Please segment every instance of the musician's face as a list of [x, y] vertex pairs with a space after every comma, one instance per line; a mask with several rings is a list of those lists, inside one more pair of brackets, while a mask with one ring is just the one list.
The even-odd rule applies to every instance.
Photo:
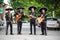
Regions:
[[42, 13], [45, 13], [45, 11], [46, 10], [42, 9]]
[[34, 8], [31, 8], [32, 12], [34, 12]]
[[22, 9], [19, 9], [20, 12], [22, 12]]
[[10, 10], [7, 11], [10, 13]]

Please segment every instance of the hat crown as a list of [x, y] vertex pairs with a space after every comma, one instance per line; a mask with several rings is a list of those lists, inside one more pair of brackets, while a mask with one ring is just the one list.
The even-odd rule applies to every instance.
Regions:
[[47, 8], [43, 7], [44, 8], [40, 8], [39, 11], [41, 12], [43, 10], [47, 11]]
[[22, 6], [20, 6], [16, 9], [24, 9], [24, 7]]
[[34, 8], [35, 11], [36, 7], [34, 6], [30, 6], [29, 9], [30, 11], [32, 7], [33, 8]]

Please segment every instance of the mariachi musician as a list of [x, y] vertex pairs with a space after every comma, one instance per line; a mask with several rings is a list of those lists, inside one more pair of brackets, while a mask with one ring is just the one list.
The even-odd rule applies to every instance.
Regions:
[[38, 11], [41, 13], [39, 17], [41, 17], [41, 21], [42, 19], [41, 23], [39, 23], [41, 26], [41, 30], [42, 34], [40, 35], [47, 35], [47, 31], [45, 30], [47, 30], [46, 25], [47, 17], [47, 13], [46, 15], [47, 8], [42, 8]]
[[32, 25], [34, 28], [34, 35], [36, 35], [36, 28], [35, 21], [36, 17], [35, 19], [36, 15], [36, 12], [35, 11], [36, 7], [34, 6], [30, 6], [29, 9], [31, 12], [29, 13], [30, 23], [30, 35], [32, 35]]
[[6, 36], [8, 33], [8, 27], [10, 24], [10, 34], [13, 35], [13, 30], [12, 23], [13, 19], [12, 21], [12, 15], [10, 11], [14, 10], [11, 8], [7, 8], [6, 11], [9, 11], [5, 14], [6, 22], [6, 26], [7, 24], [6, 29]]
[[14, 14], [18, 27], [17, 26], [18, 32], [18, 34], [21, 34], [22, 26], [22, 20], [24, 16], [23, 9], [25, 8], [21, 6], [17, 8], [18, 12], [17, 10], [16, 14]]

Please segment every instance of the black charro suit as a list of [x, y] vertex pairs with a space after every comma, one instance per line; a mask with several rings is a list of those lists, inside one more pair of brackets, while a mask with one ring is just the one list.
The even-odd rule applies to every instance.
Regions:
[[17, 11], [16, 14], [13, 15], [15, 16], [19, 14], [23, 15], [22, 16], [22, 18], [20, 18], [17, 22], [17, 24], [18, 34], [21, 34], [22, 26], [22, 21], [24, 16], [23, 12]]
[[12, 23], [13, 19], [12, 18], [12, 14], [7, 12], [5, 15], [6, 21], [6, 26], [7, 24], [6, 29], [6, 36], [8, 33], [8, 28], [10, 24], [10, 34], [14, 34], [12, 32], [13, 27], [12, 29]]
[[[32, 26], [34, 29], [34, 33], [36, 36], [36, 23], [35, 22], [36, 18], [32, 18], [31, 20], [30, 18], [30, 34], [32, 34]], [[36, 17], [36, 13], [34, 12], [30, 12], [29, 16], [30, 15], [32, 15]]]
[[47, 30], [46, 32], [47, 29], [46, 24], [47, 18], [47, 14], [45, 13], [46, 14], [41, 13], [39, 17], [42, 15], [43, 15], [44, 19], [41, 23], [40, 26], [41, 24], [41, 29], [42, 35], [47, 35]]

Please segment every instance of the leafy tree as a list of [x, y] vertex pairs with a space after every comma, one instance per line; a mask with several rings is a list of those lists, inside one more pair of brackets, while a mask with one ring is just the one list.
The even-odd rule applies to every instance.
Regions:
[[4, 5], [3, 4], [4, 2], [3, 3], [4, 0], [0, 0], [0, 4]]
[[59, 14], [60, 9], [59, 11], [60, 7], [60, 0], [34, 0], [37, 1], [39, 3], [41, 3], [45, 5], [48, 9], [48, 13], [50, 10], [51, 12], [54, 11], [56, 15], [57, 16], [55, 17], [60, 16], [56, 14]]
[[[10, 0], [10, 5], [14, 8], [15, 11], [17, 7], [19, 7], [19, 6], [24, 6], [25, 7], [25, 10], [24, 11], [27, 12], [28, 11], [28, 7], [32, 6], [32, 5], [37, 7], [37, 11], [36, 11], [38, 15], [38, 10], [39, 10], [39, 8], [41, 8], [41, 7], [47, 7], [48, 8], [48, 11], [46, 12], [51, 13], [51, 14], [49, 14], [48, 16], [52, 16], [52, 11], [54, 11], [56, 15], [57, 18], [59, 16], [58, 14], [59, 14], [60, 11], [60, 0]], [[26, 11], [25, 11], [26, 10]]]

